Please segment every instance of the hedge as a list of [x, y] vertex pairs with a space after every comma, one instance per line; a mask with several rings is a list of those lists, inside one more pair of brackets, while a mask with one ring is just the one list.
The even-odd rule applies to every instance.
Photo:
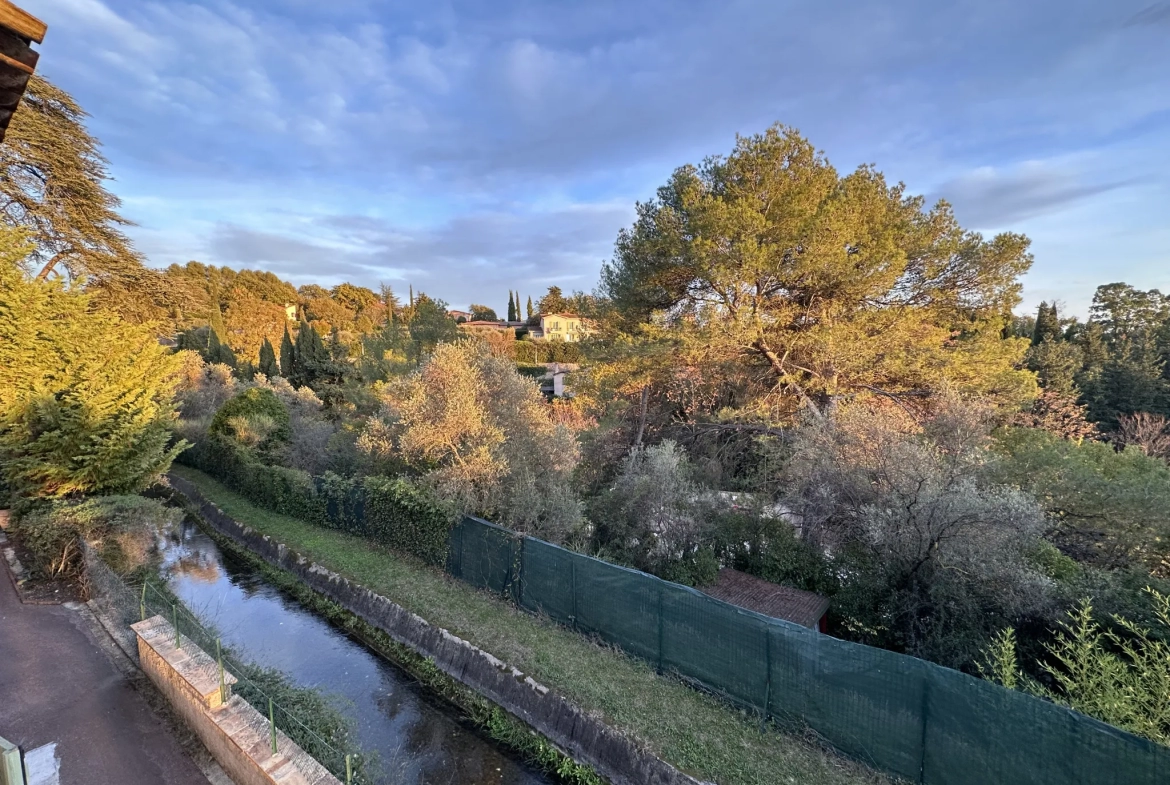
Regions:
[[399, 551], [411, 554], [430, 564], [441, 567], [446, 563], [450, 534], [456, 519], [444, 509], [427, 489], [405, 478], [368, 477], [363, 480], [347, 478], [331, 473], [316, 477], [302, 471], [260, 463], [229, 441], [207, 438], [180, 455], [179, 462], [201, 470], [219, 479], [260, 507], [317, 525], [364, 536]]

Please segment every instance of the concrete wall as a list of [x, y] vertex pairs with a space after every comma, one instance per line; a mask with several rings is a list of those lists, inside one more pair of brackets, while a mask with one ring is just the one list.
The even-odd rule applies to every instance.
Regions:
[[298, 577], [301, 581], [419, 654], [431, 659], [442, 671], [480, 693], [538, 731], [576, 761], [586, 763], [615, 785], [698, 785], [698, 781], [655, 756], [641, 744], [575, 706], [515, 668], [373, 592], [311, 562], [277, 542], [235, 521], [202, 496], [197, 487], [177, 476], [168, 475], [171, 486], [189, 499], [210, 526], [271, 564]]
[[232, 674], [224, 672], [225, 690], [221, 696], [218, 663], [185, 637], [177, 648], [174, 627], [159, 615], [131, 625], [136, 634], [140, 664], [142, 669], [237, 785], [340, 785], [339, 780], [281, 732], [277, 732], [277, 754], [272, 754], [269, 721], [249, 704], [231, 693], [231, 685], [237, 681]]

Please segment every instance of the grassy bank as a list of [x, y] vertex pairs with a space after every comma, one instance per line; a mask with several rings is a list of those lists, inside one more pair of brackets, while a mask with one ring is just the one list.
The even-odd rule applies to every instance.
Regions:
[[439, 572], [356, 537], [262, 510], [203, 473], [178, 465], [173, 471], [195, 484], [230, 516], [282, 542], [324, 566], [362, 584], [513, 665], [646, 744], [664, 759], [697, 777], [724, 785], [759, 785], [781, 783], [820, 785], [852, 785], [889, 782], [885, 777], [798, 738], [761, 724], [757, 718], [655, 673], [648, 665], [547, 621], [522, 612], [503, 601], [472, 589]]

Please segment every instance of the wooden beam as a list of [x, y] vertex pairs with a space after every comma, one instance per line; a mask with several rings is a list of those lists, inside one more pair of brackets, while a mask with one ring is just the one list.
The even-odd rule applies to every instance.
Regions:
[[7, 0], [0, 0], [0, 26], [9, 29], [24, 38], [42, 44], [48, 25]]

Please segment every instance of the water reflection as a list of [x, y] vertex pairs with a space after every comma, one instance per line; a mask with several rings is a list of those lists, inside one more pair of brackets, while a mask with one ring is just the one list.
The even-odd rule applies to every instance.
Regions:
[[298, 685], [320, 688], [343, 699], [345, 711], [356, 719], [358, 738], [363, 747], [378, 754], [384, 784], [403, 785], [535, 785], [550, 781], [508, 756], [428, 700], [419, 691], [411, 678], [271, 586], [247, 564], [219, 551], [214, 542], [188, 520], [163, 535], [159, 546], [164, 558], [160, 570], [169, 585], [191, 610], [219, 630], [225, 643], [256, 662], [285, 672]]

